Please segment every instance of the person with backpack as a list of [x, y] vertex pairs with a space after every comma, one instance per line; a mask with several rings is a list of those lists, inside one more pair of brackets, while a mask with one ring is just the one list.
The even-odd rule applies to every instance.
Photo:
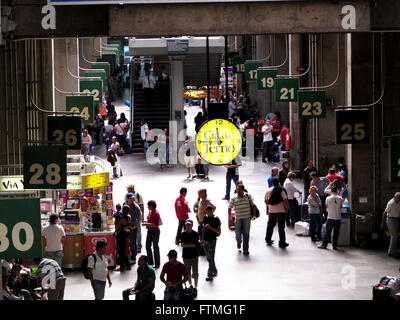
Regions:
[[290, 244], [286, 243], [285, 226], [286, 215], [288, 211], [288, 202], [286, 193], [283, 187], [279, 186], [279, 180], [276, 176], [272, 180], [273, 186], [266, 191], [265, 198], [265, 202], [268, 208], [269, 216], [265, 240], [267, 245], [271, 246], [273, 243], [272, 237], [274, 228], [278, 222], [279, 238], [279, 248], [285, 248]]
[[237, 192], [232, 198], [229, 205], [228, 210], [228, 215], [231, 220], [231, 212], [234, 207], [236, 216], [235, 223], [235, 229], [237, 245], [238, 250], [242, 249], [241, 248], [242, 240], [243, 237], [243, 254], [248, 256], [249, 252], [249, 236], [251, 223], [252, 211], [254, 207], [254, 201], [250, 194], [245, 194], [245, 189], [243, 184], [238, 184], [236, 188]]
[[130, 208], [129, 206], [124, 206], [122, 211], [123, 215], [119, 220], [115, 228], [116, 232], [116, 236], [117, 250], [119, 258], [120, 263], [120, 267], [114, 271], [118, 271], [131, 270], [131, 266], [127, 254], [127, 241], [130, 230], [129, 231], [129, 226], [131, 218], [129, 214]]
[[106, 282], [108, 279], [109, 286], [110, 288], [112, 284], [108, 270], [108, 264], [107, 259], [105, 256], [107, 245], [108, 244], [104, 241], [99, 240], [96, 244], [96, 251], [88, 257], [87, 266], [87, 271], [93, 290], [95, 296], [95, 300], [103, 300], [105, 293]]

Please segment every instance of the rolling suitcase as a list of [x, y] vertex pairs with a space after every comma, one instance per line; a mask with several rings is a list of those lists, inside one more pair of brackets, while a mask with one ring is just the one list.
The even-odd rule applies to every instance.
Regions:
[[309, 220], [308, 205], [307, 203], [303, 203], [300, 205], [301, 221], [305, 222], [309, 222], [310, 218]]
[[231, 212], [231, 217], [228, 216], [228, 225], [229, 229], [234, 230], [235, 228], [235, 212], [233, 208]]
[[202, 177], [206, 176], [205, 175], [204, 166], [204, 164], [199, 163], [195, 165], [195, 169], [197, 177], [203, 176]]

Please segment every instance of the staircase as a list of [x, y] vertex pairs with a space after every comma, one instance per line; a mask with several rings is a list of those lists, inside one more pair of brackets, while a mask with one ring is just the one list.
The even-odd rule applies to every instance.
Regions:
[[[132, 138], [132, 143], [133, 153], [143, 153], [144, 151], [143, 145], [141, 137], [140, 124], [141, 120], [145, 119], [150, 129], [160, 129], [162, 130], [169, 127], [170, 113], [170, 98], [164, 99], [161, 98], [157, 85], [153, 92], [152, 108], [149, 110], [145, 107], [144, 98], [144, 90], [141, 83], [133, 83], [133, 121], [134, 124]], [[153, 142], [149, 142], [150, 145]]]

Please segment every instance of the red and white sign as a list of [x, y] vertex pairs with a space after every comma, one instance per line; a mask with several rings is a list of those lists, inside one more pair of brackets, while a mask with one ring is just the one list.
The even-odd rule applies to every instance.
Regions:
[[105, 256], [107, 257], [108, 262], [109, 266], [116, 266], [116, 245], [115, 238], [113, 234], [105, 235], [100, 235], [92, 234], [94, 235], [86, 234], [88, 235], [84, 235], [84, 241], [85, 255], [88, 255], [93, 253], [96, 249], [96, 245], [97, 241], [105, 241], [107, 244], [107, 248]]

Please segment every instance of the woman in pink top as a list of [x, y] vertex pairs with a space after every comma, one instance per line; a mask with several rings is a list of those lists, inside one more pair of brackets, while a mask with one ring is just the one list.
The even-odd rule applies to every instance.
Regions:
[[278, 134], [279, 136], [280, 128], [280, 123], [276, 114], [273, 114], [272, 121], [271, 119], [270, 124], [272, 127], [272, 132], [273, 140], [276, 141]]

